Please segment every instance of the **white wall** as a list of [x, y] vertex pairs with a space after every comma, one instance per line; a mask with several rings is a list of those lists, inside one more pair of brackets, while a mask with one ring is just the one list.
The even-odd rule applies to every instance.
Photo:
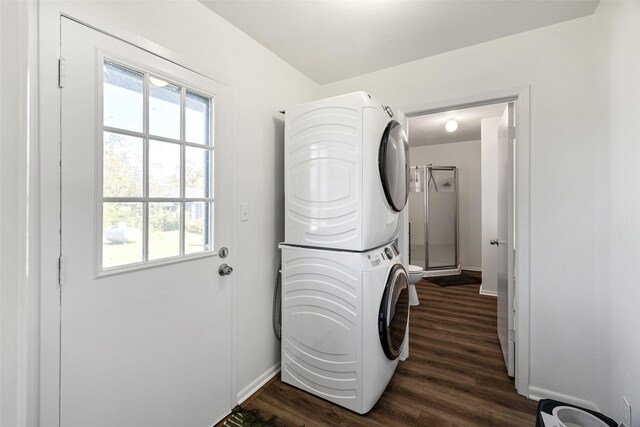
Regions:
[[[238, 324], [237, 392], [240, 396], [256, 385], [255, 381], [279, 366], [280, 346], [271, 329], [272, 300], [274, 280], [279, 258], [277, 243], [283, 239], [283, 117], [278, 111], [289, 105], [317, 98], [319, 91], [318, 85], [262, 46], [196, 1], [154, 1], [152, 7], [150, 2], [106, 1], [59, 3], [44, 2], [42, 7], [82, 10], [82, 14], [112, 23], [177, 54], [199, 69], [220, 78], [232, 88], [236, 117], [233, 140], [237, 147], [239, 160], [236, 166], [237, 201], [249, 203], [249, 221], [237, 223], [238, 237], [237, 246], [229, 248], [235, 252], [234, 278], [239, 303], [236, 307]], [[42, 53], [49, 63], [55, 56], [55, 44], [44, 44]], [[49, 180], [43, 175], [43, 196], [56, 193], [55, 188], [48, 188]], [[55, 271], [45, 265], [43, 272], [48, 278]], [[46, 139], [42, 144], [55, 144], [55, 137]], [[53, 410], [54, 401], [45, 404]], [[50, 15], [44, 14], [44, 19], [50, 19]]]
[[618, 421], [623, 421], [622, 395], [627, 395], [634, 411], [633, 426], [640, 426], [640, 287], [636, 267], [640, 253], [640, 192], [637, 187], [640, 180], [640, 135], [637, 124], [640, 113], [640, 57], [637, 53], [640, 40], [640, 2], [602, 1], [594, 15], [597, 40], [598, 113], [603, 121], [599, 134], [598, 194], [599, 212], [603, 218], [602, 229], [604, 235], [598, 245], [598, 263], [602, 268], [598, 276], [600, 307], [594, 314], [599, 317], [602, 336], [599, 344], [608, 349], [601, 366], [607, 366], [607, 378], [600, 387], [601, 406]]
[[0, 197], [0, 242], [2, 253], [0, 261], [0, 424], [5, 425], [15, 424], [17, 419], [18, 377], [18, 364], [19, 316], [16, 311], [19, 306], [17, 269], [10, 267], [16, 263], [15, 257], [17, 253], [14, 248], [21, 243], [12, 226], [17, 220], [15, 193], [11, 189], [13, 180], [18, 174], [13, 165], [18, 163], [19, 156], [16, 152], [20, 145], [6, 143], [13, 139], [17, 140], [18, 129], [10, 125], [17, 119], [16, 111], [11, 109], [10, 100], [14, 102], [19, 99], [19, 94], [11, 91], [11, 83], [17, 70], [11, 65], [17, 56], [9, 43], [10, 30], [16, 30], [10, 25], [15, 19], [15, 11], [12, 4], [3, 1], [0, 5], [0, 90], [3, 95], [0, 108], [0, 186], [2, 197]]
[[34, 176], [37, 157], [37, 81], [34, 75], [36, 70], [36, 22], [35, 6], [32, 2], [2, 1], [0, 5], [0, 230], [0, 426], [38, 426], [38, 345], [39, 285], [37, 271], [33, 267], [38, 263], [38, 226], [34, 212], [38, 207], [38, 201], [32, 197], [34, 184], [30, 178]]
[[607, 350], [598, 339], [597, 320], [593, 315], [600, 303], [597, 298], [596, 263], [602, 255], [596, 244], [596, 179], [594, 168], [600, 160], [596, 154], [594, 95], [595, 73], [593, 16], [567, 22], [461, 49], [323, 86], [323, 94], [327, 96], [354, 90], [364, 90], [381, 100], [409, 111], [410, 106], [456, 99], [531, 84], [530, 183], [530, 391], [538, 395], [564, 395], [595, 403], [603, 377], [599, 358]]
[[[469, 268], [479, 270], [482, 266], [481, 239], [481, 153], [481, 146], [480, 141], [461, 142], [414, 147], [410, 147], [411, 166], [429, 164], [447, 166], [457, 166], [458, 170], [459, 228], [459, 261], [463, 268]], [[412, 234], [414, 229], [412, 220]], [[414, 212], [410, 208], [410, 214]]]
[[497, 146], [498, 126], [500, 117], [481, 119], [481, 176], [482, 198], [481, 206], [482, 218], [482, 235], [481, 239], [483, 272], [481, 289], [481, 293], [493, 294], [497, 295], [497, 249], [488, 242], [497, 238]]

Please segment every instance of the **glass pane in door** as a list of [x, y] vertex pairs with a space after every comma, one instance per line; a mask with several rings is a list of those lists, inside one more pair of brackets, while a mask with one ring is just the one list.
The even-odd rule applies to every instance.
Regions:
[[181, 88], [157, 77], [149, 76], [149, 132], [150, 134], [178, 140], [182, 136], [180, 135], [181, 111]]
[[108, 202], [103, 204], [103, 211], [102, 264], [104, 268], [109, 268], [143, 261], [143, 203], [132, 203]]
[[410, 189], [408, 200], [409, 234], [410, 240], [410, 256], [409, 262], [413, 265], [425, 268], [425, 226], [426, 222], [425, 217], [425, 174], [426, 168], [423, 166], [415, 166], [411, 168]]
[[191, 92], [187, 90], [186, 95], [185, 128], [185, 139], [189, 142], [207, 145], [211, 144], [210, 131], [210, 108], [211, 100]]
[[195, 253], [205, 251], [210, 249], [210, 233], [209, 226], [210, 222], [209, 218], [211, 210], [211, 204], [206, 202], [187, 202], [185, 205], [185, 254]]
[[456, 207], [457, 198], [455, 174], [454, 170], [427, 169], [428, 199], [428, 217], [427, 221], [428, 233], [428, 268], [440, 268], [456, 266], [456, 249], [457, 231], [456, 218], [457, 214]]
[[103, 141], [103, 197], [143, 197], [143, 142], [142, 138], [109, 132], [104, 132]]
[[180, 214], [181, 203], [155, 203], [149, 203], [149, 242], [148, 244], [149, 248], [148, 259], [152, 260], [176, 256], [180, 255]]
[[103, 122], [104, 126], [139, 132], [143, 131], [143, 84], [144, 74], [110, 62], [105, 62], [103, 70], [104, 74], [103, 91]]
[[181, 165], [181, 148], [179, 144], [151, 140], [149, 143], [149, 179], [149, 197], [156, 198], [175, 198], [180, 197]]

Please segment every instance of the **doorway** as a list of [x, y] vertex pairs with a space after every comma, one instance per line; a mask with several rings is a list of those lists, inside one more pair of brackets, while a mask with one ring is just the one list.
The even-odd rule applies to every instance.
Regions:
[[[403, 108], [410, 120], [425, 115], [433, 115], [474, 108], [502, 104], [503, 112], [505, 105], [511, 104], [512, 119], [515, 115], [519, 118], [518, 126], [507, 131], [507, 136], [517, 143], [517, 150], [512, 151], [511, 183], [513, 196], [509, 201], [512, 211], [511, 237], [507, 237], [507, 241], [512, 241], [511, 250], [505, 250], [511, 261], [503, 278], [512, 286], [504, 301], [512, 303], [509, 312], [512, 316], [509, 325], [512, 331], [508, 335], [512, 340], [512, 347], [505, 352], [506, 365], [509, 365], [509, 351], [513, 362], [509, 374], [515, 377], [515, 386], [520, 394], [528, 395], [529, 338], [528, 334], [529, 312], [528, 302], [529, 240], [528, 220], [529, 202], [529, 87], [519, 90], [506, 90], [484, 95], [472, 96], [451, 101], [443, 101]], [[409, 135], [410, 145], [414, 132], [410, 127]], [[412, 157], [412, 167], [417, 159]], [[515, 283], [519, 285], [515, 292]], [[514, 254], [518, 253], [517, 259]]]
[[230, 411], [232, 375], [231, 346], [231, 278], [217, 274], [222, 246], [230, 248], [226, 262], [234, 262], [232, 181], [233, 148], [230, 143], [230, 92], [223, 84], [67, 18], [61, 18], [61, 49], [64, 79], [61, 83], [61, 118], [60, 389], [60, 425], [167, 425], [213, 425]]

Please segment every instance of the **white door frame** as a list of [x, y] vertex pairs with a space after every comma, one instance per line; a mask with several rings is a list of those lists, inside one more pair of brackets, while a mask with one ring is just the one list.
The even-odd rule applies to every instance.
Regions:
[[[61, 133], [60, 118], [60, 101], [61, 91], [58, 87], [58, 62], [61, 42], [60, 21], [63, 16], [160, 57], [232, 88], [234, 83], [231, 78], [205, 64], [184, 58], [178, 54], [98, 16], [75, 4], [41, 1], [39, 5], [39, 38], [40, 54], [39, 58], [40, 98], [40, 164], [38, 181], [40, 186], [40, 209], [38, 215], [42, 229], [40, 241], [41, 253], [39, 271], [41, 280], [40, 319], [40, 353], [39, 374], [40, 378], [39, 419], [41, 427], [59, 426], [60, 349], [60, 288], [58, 284], [58, 268], [57, 261], [60, 250], [60, 137]], [[237, 312], [237, 287], [231, 284], [232, 311], [231, 320], [231, 402], [237, 402], [237, 353], [238, 349], [237, 334], [238, 325]], [[232, 240], [237, 243], [237, 224], [232, 220]], [[232, 206], [237, 206], [237, 193], [233, 192]], [[232, 140], [235, 141], [235, 126], [231, 126]], [[236, 111], [231, 114], [235, 123]], [[233, 161], [237, 163], [237, 155]]]
[[516, 253], [514, 267], [515, 284], [514, 288], [515, 326], [516, 341], [515, 346], [516, 361], [515, 366], [515, 385], [519, 394], [529, 397], [529, 388], [530, 336], [529, 332], [530, 318], [530, 85], [509, 88], [452, 99], [437, 100], [420, 104], [401, 107], [407, 117], [411, 117], [483, 105], [514, 101], [516, 122], [514, 203], [515, 245]]

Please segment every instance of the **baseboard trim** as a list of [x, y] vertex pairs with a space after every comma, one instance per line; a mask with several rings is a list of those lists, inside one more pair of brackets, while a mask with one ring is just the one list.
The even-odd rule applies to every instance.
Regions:
[[496, 297], [497, 297], [497, 291], [491, 291], [483, 289], [481, 284], [479, 294], [482, 295]]
[[241, 404], [255, 393], [264, 385], [279, 373], [281, 368], [281, 364], [282, 363], [278, 362], [241, 390], [237, 395], [237, 403]]
[[456, 268], [437, 270], [425, 270], [423, 274], [423, 278], [444, 276], [459, 275], [461, 272], [461, 267], [459, 266]]
[[476, 267], [462, 266], [461, 269], [464, 270], [472, 271], [477, 272], [482, 272], [482, 268], [480, 267]]
[[573, 396], [549, 390], [545, 389], [539, 387], [529, 386], [529, 398], [537, 401], [543, 399], [548, 398], [564, 402], [581, 407], [599, 412], [600, 411], [597, 404], [593, 402]]

